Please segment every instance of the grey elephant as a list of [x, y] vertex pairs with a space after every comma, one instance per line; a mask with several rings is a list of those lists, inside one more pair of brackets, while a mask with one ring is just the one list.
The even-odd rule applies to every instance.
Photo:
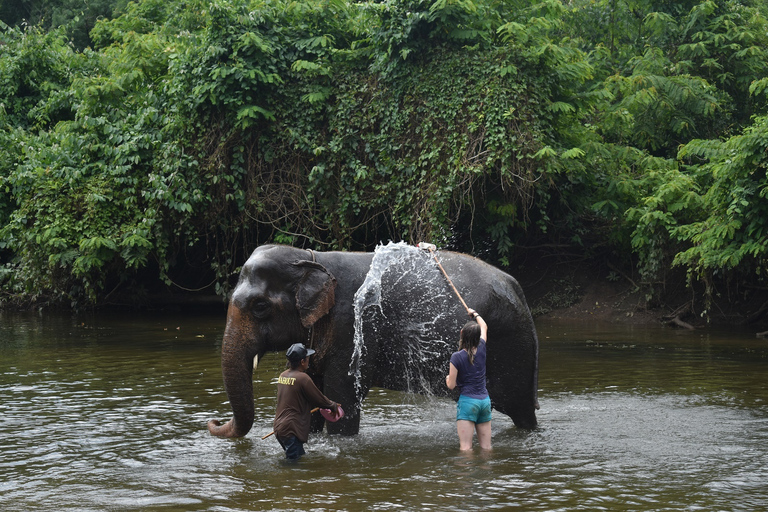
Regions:
[[[217, 419], [207, 422], [210, 433], [220, 437], [242, 437], [250, 431], [254, 420], [252, 372], [259, 359], [268, 351], [283, 351], [296, 341], [316, 350], [308, 372], [325, 395], [341, 404], [346, 414], [340, 421], [325, 425], [330, 434], [355, 435], [359, 430], [361, 403], [371, 386], [449, 397], [445, 382], [450, 354], [457, 349], [458, 334], [468, 315], [437, 264], [438, 260], [465, 302], [480, 313], [489, 325], [487, 357], [487, 387], [494, 408], [510, 417], [516, 426], [530, 430], [537, 425], [538, 340], [533, 320], [521, 288], [513, 276], [466, 254], [444, 251], [433, 253], [402, 243], [377, 247], [376, 253], [318, 252], [279, 245], [259, 246], [246, 261], [230, 300], [222, 347], [222, 369], [226, 391], [234, 414], [223, 426]], [[322, 429], [322, 417], [317, 416], [312, 427]]]

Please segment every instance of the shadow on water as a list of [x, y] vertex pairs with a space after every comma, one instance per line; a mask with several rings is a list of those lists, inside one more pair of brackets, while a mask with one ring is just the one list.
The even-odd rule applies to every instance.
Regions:
[[494, 411], [492, 452], [459, 453], [455, 425], [455, 405], [450, 401], [373, 388], [364, 403], [360, 435], [347, 438], [316, 434], [309, 440], [307, 456], [296, 464], [287, 463], [276, 440], [259, 438], [270, 431], [275, 404], [274, 380], [284, 366], [281, 355], [267, 355], [254, 376], [256, 419], [253, 430], [241, 440], [211, 438], [204, 425], [209, 418], [228, 419], [231, 414], [221, 380], [219, 353], [224, 320], [219, 317], [105, 317], [82, 319], [1, 314], [0, 325], [0, 506], [15, 510], [209, 510], [213, 511], [292, 510], [762, 510], [768, 501], [764, 483], [768, 478], [768, 343], [737, 332], [682, 333], [665, 329], [639, 329], [613, 325], [540, 323], [541, 356], [539, 429], [522, 431]]

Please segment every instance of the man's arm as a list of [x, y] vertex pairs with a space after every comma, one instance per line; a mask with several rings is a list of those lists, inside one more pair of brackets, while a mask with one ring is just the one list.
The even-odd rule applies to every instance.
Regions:
[[310, 377], [305, 374], [306, 378], [304, 384], [305, 395], [312, 407], [317, 407], [331, 409], [335, 415], [338, 404], [327, 397], [318, 389]]

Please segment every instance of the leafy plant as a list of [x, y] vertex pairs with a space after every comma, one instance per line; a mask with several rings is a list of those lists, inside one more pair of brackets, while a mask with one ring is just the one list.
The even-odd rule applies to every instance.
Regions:
[[576, 1], [418, 0], [350, 3], [342, 0], [236, 0], [223, 2], [138, 0], [97, 22], [89, 34], [93, 49], [71, 45], [73, 23], [58, 29], [0, 27], [0, 300], [100, 304], [124, 291], [164, 286], [227, 293], [245, 256], [257, 245], [274, 241], [310, 247], [368, 250], [385, 239], [426, 240], [475, 252], [493, 262], [510, 266], [526, 247], [555, 247], [621, 262], [639, 272], [650, 299], [658, 296], [679, 266], [712, 288], [717, 280], [765, 276], [765, 198], [766, 6], [739, 2]]
[[693, 274], [711, 285], [714, 275], [723, 273], [766, 278], [768, 255], [768, 162], [766, 151], [768, 144], [768, 118], [763, 116], [755, 119], [755, 123], [742, 134], [730, 138], [725, 141], [701, 140], [692, 141], [681, 149], [680, 157], [686, 159], [706, 159], [706, 163], [700, 166], [699, 177], [705, 187], [701, 195], [705, 213], [701, 219], [678, 226], [670, 233], [677, 238], [692, 245], [675, 256], [674, 264], [683, 266]]

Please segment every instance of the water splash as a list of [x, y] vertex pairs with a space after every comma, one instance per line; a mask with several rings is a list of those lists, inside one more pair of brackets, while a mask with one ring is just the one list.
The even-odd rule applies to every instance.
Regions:
[[429, 252], [403, 242], [389, 243], [376, 248], [369, 272], [354, 298], [355, 325], [354, 346], [348, 375], [354, 375], [358, 399], [362, 399], [365, 390], [376, 384], [392, 389], [430, 394], [440, 385], [442, 389], [450, 355], [453, 351], [463, 317], [460, 303], [453, 294]]

